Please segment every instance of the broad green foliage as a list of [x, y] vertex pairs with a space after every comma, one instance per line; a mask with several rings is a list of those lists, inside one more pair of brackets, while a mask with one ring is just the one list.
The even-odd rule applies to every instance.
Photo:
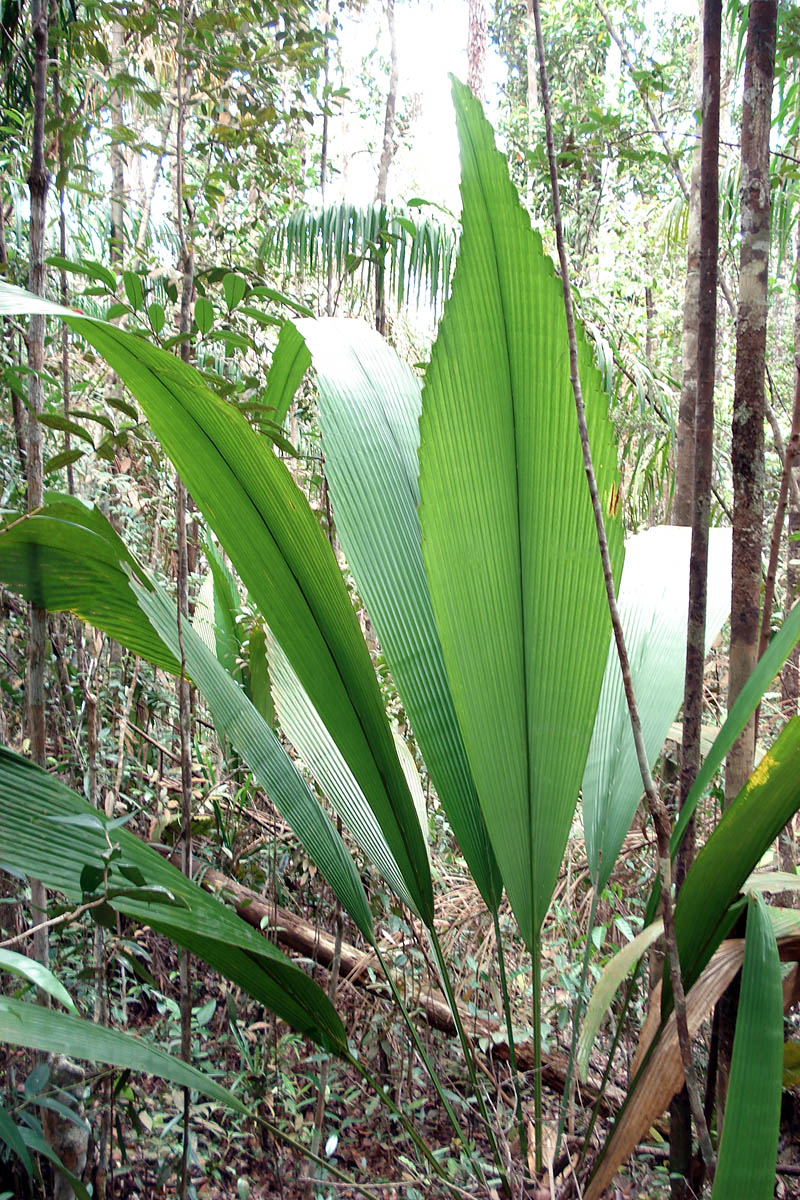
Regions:
[[142, 617], [129, 586], [129, 570], [142, 579], [141, 569], [100, 511], [71, 497], [49, 496], [46, 512], [25, 519], [11, 518], [0, 529], [2, 544], [2, 580], [6, 585], [23, 594], [32, 603], [54, 612], [66, 610], [83, 617], [88, 604], [94, 614], [93, 623], [138, 654], [173, 673], [179, 669], [179, 663]]
[[[335, 1053], [347, 1053], [344, 1028], [323, 991], [262, 936], [133, 835], [113, 822], [109, 823], [84, 800], [34, 765], [0, 746], [0, 843], [5, 861], [67, 896], [70, 902], [81, 902], [87, 890], [107, 894], [109, 906], [164, 934], [221, 973], [292, 1026]], [[115, 845], [120, 847], [120, 856], [108, 858]], [[101, 886], [107, 869], [108, 892]]]
[[[8, 554], [14, 555], [15, 543], [6, 541], [28, 527], [31, 537], [26, 544], [33, 546], [66, 540], [91, 577], [93, 586], [86, 589], [82, 577], [49, 562], [45, 565], [63, 606], [88, 622], [116, 636], [127, 645], [137, 645], [149, 638], [164, 651], [162, 659], [174, 654], [175, 671], [180, 651], [175, 605], [145, 575], [108, 523], [101, 539], [106, 558], [97, 557], [98, 536], [105, 518], [67, 495], [41, 510], [35, 517], [17, 519], [9, 533], [0, 533], [0, 577], [4, 576]], [[206, 700], [218, 732], [240, 754], [293, 829], [366, 939], [375, 941], [370, 909], [353, 861], [327, 815], [305, 783], [277, 737], [220, 660], [192, 627], [183, 625], [182, 640], [187, 672]], [[106, 581], [112, 586], [124, 569], [129, 596], [138, 605], [124, 629], [106, 621]], [[29, 599], [39, 593], [41, 581], [35, 554], [30, 558], [28, 574], [19, 573], [16, 586]], [[109, 562], [107, 554], [116, 552], [118, 563]], [[384, 855], [389, 855], [384, 842], [378, 833]]]
[[83, 1018], [2, 996], [0, 1000], [0, 1041], [53, 1054], [65, 1054], [75, 1058], [110, 1064], [123, 1069], [159, 1076], [180, 1086], [194, 1089], [228, 1108], [247, 1115], [247, 1109], [231, 1092], [217, 1084], [204, 1073], [161, 1049], [127, 1033], [102, 1026]]
[[297, 323], [311, 354], [317, 382], [324, 457], [338, 536], [376, 631], [427, 766], [473, 876], [488, 906], [495, 909], [503, 889], [486, 833], [455, 712], [431, 604], [422, 556], [418, 514], [417, 456], [422, 388], [416, 376], [376, 332], [354, 321], [324, 320]]
[[[425, 380], [421, 421], [420, 476], [422, 547], [432, 602], [467, 755], [495, 855], [523, 936], [534, 947], [559, 870], [584, 769], [607, 652], [610, 626], [591, 506], [584, 473], [568, 369], [567, 333], [560, 286], [509, 180], [504, 157], [495, 149], [491, 129], [466, 88], [454, 83], [462, 166], [462, 233], [453, 287]], [[622, 528], [616, 513], [616, 451], [604, 393], [586, 341], [580, 337], [580, 362], [592, 444], [616, 575], [622, 564]]]
[[[745, 882], [767, 849], [799, 807], [798, 772], [800, 768], [800, 717], [794, 717], [784, 728], [772, 747], [766, 753], [743, 789], [727, 809], [686, 876], [675, 909], [675, 923], [684, 979], [687, 987], [691, 986], [730, 927], [735, 914], [730, 910]], [[665, 987], [664, 1004], [670, 1004], [669, 990]]]
[[746, 940], [729, 1087], [712, 1200], [769, 1200], [775, 1189], [775, 1161], [778, 1145], [783, 1067], [783, 1004], [780, 963], [774, 934], [767, 910], [761, 897], [753, 894], [748, 903]]
[[[670, 726], [683, 700], [691, 529], [663, 525], [639, 534], [628, 540], [618, 601], [649, 762], [653, 764], [662, 750]], [[594, 887], [601, 891], [607, 884], [643, 791], [615, 643], [611, 638], [592, 740], [582, 783], [582, 807], [589, 868]], [[708, 599], [705, 637], [707, 652], [727, 616], [730, 605], [731, 530], [710, 530]]]
[[[609, 638], [606, 599], [569, 378], [566, 328], [560, 284], [522, 208], [476, 99], [458, 83], [453, 84], [462, 159], [462, 232], [453, 286], [423, 385], [383, 342], [358, 325], [302, 320], [282, 331], [266, 396], [280, 422], [311, 358], [316, 371], [325, 456], [340, 539], [431, 775], [482, 896], [496, 912], [504, 884], [524, 938], [535, 957], [583, 779], [590, 865], [596, 887], [606, 883], [640, 793]], [[167, 670], [177, 671], [180, 657], [208, 704], [218, 731], [244, 759], [298, 835], [367, 941], [376, 940], [369, 905], [351, 856], [270, 727], [271, 689], [280, 723], [366, 853], [434, 935], [432, 886], [417, 773], [405, 746], [396, 748], [371, 663], [338, 562], [305, 498], [266, 439], [206, 386], [199, 372], [129, 331], [84, 317], [0, 284], [0, 312], [59, 314], [98, 351], [133, 393], [227, 554], [258, 613], [250, 636], [249, 674], [243, 671], [238, 584], [211, 543], [201, 636], [187, 624], [179, 640], [174, 607], [95, 511], [69, 497], [55, 497], [36, 515], [10, 521], [0, 532], [0, 578], [43, 606], [74, 611]], [[0, 842], [6, 862], [77, 902], [90, 896], [162, 932], [216, 969], [333, 1054], [348, 1055], [345, 1030], [323, 992], [259, 935], [149, 849], [43, 772], [0, 749]], [[739, 893], [764, 850], [797, 806], [800, 717], [785, 729], [694, 863], [680, 894], [675, 920], [687, 985], [691, 985], [745, 904]], [[680, 701], [685, 531], [651, 531], [632, 552], [621, 594], [650, 757], [655, 758]], [[579, 361], [591, 442], [616, 580], [624, 563], [615, 444], [602, 384], [585, 337], [579, 331]], [[332, 211], [291, 225], [292, 254], [325, 271], [330, 262], [353, 266], [350, 216]], [[371, 216], [358, 233], [380, 279], [450, 278], [445, 248], [431, 244], [415, 267], [397, 257], [403, 238], [367, 237]], [[778, 634], [709, 756], [715, 765], [800, 633], [800, 607]], [[759, 1155], [772, 1154], [773, 1039], [759, 1064], [749, 992], [736, 1105], [749, 1087], [767, 1096]], [[774, 1009], [775, 963], [764, 934], [761, 901], [753, 901], [748, 920], [749, 981], [759, 974]], [[607, 1000], [630, 963], [658, 931], [651, 927], [611, 967], [598, 994], [582, 1049], [585, 1057]], [[29, 1044], [46, 1047], [55, 1027], [30, 1006]], [[221, 279], [226, 305], [233, 311], [247, 293], [241, 277], [229, 271]], [[666, 586], [654, 601], [651, 558], [637, 559], [643, 544], [655, 549]], [[62, 1038], [85, 1047], [86, 1030], [61, 1018]], [[715, 767], [707, 766], [689, 800], [693, 805]], [[722, 620], [722, 603], [713, 605], [708, 634]], [[672, 1002], [665, 985], [659, 1040]]]
[[[343, 754], [379, 822], [418, 911], [428, 923], [432, 918], [432, 892], [427, 855], [413, 805], [388, 726], [372, 666], [337, 561], [305, 498], [266, 440], [252, 430], [243, 417], [211, 392], [195, 370], [168, 353], [116, 327], [70, 314], [64, 318], [98, 350], [133, 392], [198, 505], [225, 548]], [[63, 315], [68, 312], [10, 287], [0, 287], [0, 312], [40, 311]]]

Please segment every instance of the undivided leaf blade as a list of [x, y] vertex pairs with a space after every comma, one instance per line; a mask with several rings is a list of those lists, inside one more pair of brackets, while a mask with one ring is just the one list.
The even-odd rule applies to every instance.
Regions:
[[[65, 893], [71, 902], [81, 902], [81, 874], [86, 866], [103, 867], [109, 839], [121, 847], [123, 860], [139, 869], [150, 885], [162, 887], [180, 903], [167, 904], [121, 896], [110, 899], [112, 907], [164, 934], [206, 962], [300, 1032], [336, 1054], [347, 1054], [345, 1030], [324, 992], [280, 952], [232, 912], [124, 828], [113, 828], [85, 801], [35, 765], [0, 746], [0, 839], [4, 861], [13, 868], [41, 880], [46, 887]], [[78, 826], [58, 819], [77, 816], [94, 817], [96, 823]]]
[[48, 496], [46, 506], [36, 513], [8, 521], [0, 531], [0, 578], [9, 588], [22, 594], [28, 601], [50, 611], [68, 611], [88, 620], [137, 653], [171, 672], [178, 672], [178, 663], [142, 615], [129, 587], [127, 569], [138, 571], [138, 567], [103, 515], [74, 496]]
[[582, 1081], [587, 1079], [591, 1051], [605, 1013], [609, 1007], [618, 988], [627, 974], [663, 932], [663, 921], [659, 919], [644, 929], [615, 955], [605, 967], [593, 990], [586, 1012], [577, 1048], [577, 1068]]
[[396, 755], [368, 651], [333, 552], [303, 494], [264, 438], [253, 431], [240, 413], [216, 396], [191, 366], [119, 327], [86, 319], [15, 288], [0, 284], [0, 312], [59, 314], [99, 352], [135, 395], [155, 432], [232, 561], [249, 592], [265, 616], [367, 797], [423, 919], [432, 922], [433, 900], [427, 856], [411, 798]]
[[117, 1067], [160, 1077], [183, 1087], [191, 1088], [242, 1114], [248, 1111], [243, 1103], [203, 1072], [161, 1049], [125, 1032], [108, 1028], [81, 1017], [0, 996], [0, 1041], [49, 1053], [64, 1054], [79, 1059], [106, 1063]]
[[415, 905], [373, 813], [366, 801], [356, 780], [310, 701], [296, 674], [274, 638], [268, 636], [267, 641], [272, 695], [280, 726], [361, 848], [398, 897], [413, 909]]
[[[651, 765], [656, 761], [682, 700], [688, 604], [688, 582], [691, 530], [677, 526], [660, 526], [635, 535], [628, 543], [618, 600], [645, 745]], [[642, 785], [615, 643], [611, 638], [591, 744], [582, 783], [582, 806], [589, 867], [595, 889], [605, 888], [642, 795]], [[730, 607], [730, 530], [710, 530], [706, 652], [719, 632]]]
[[502, 887], [471, 776], [449, 686], [425, 576], [417, 511], [419, 499], [417, 455], [422, 388], [416, 376], [374, 330], [351, 320], [330, 319], [297, 323], [311, 354], [317, 381], [325, 467], [339, 539], [385, 656], [437, 792], [478, 887], [490, 909], [498, 904]]
[[[420, 475], [422, 547], [432, 602], [464, 743], [491, 841], [512, 906], [528, 945], [535, 943], [552, 894], [577, 800], [607, 654], [609, 617], [569, 378], [566, 325], [561, 288], [509, 180], [507, 168], [477, 102], [461, 84], [454, 84], [462, 165], [463, 229], [453, 286], [426, 377], [421, 422]], [[622, 567], [622, 533], [617, 511], [616, 447], [599, 376], [583, 334], [578, 352], [592, 447], [615, 573]]]
[[[800, 717], [795, 717], [786, 726], [754, 771], [744, 788], [730, 805], [692, 865], [681, 888], [675, 910], [675, 927], [685, 985], [690, 987], [727, 931], [729, 910], [762, 855], [800, 806], [797, 782], [800, 771]], [[664, 987], [665, 1012], [670, 1004], [670, 990]]]
[[64, 986], [48, 968], [30, 957], [7, 949], [0, 948], [0, 969], [20, 976], [60, 1002], [73, 1013], [77, 1013], [74, 1002]]
[[[351, 856], [326, 813], [302, 779], [272, 730], [241, 689], [191, 627], [183, 627], [182, 637], [187, 669], [209, 706], [217, 731], [229, 741], [243, 758], [298, 837], [367, 941], [374, 942], [375, 935], [368, 901]], [[134, 584], [140, 605], [158, 633], [174, 652], [180, 650], [175, 608], [160, 590], [149, 591]]]
[[264, 405], [273, 410], [271, 418], [279, 428], [283, 425], [296, 392], [311, 362], [311, 358], [303, 338], [293, 323], [287, 321], [281, 329], [268, 374]]
[[[183, 626], [183, 647], [188, 674], [206, 699], [219, 734], [227, 738], [245, 760], [332, 887], [343, 906], [369, 941], [375, 937], [367, 899], [351, 857], [328, 817], [298, 773], [274, 733], [195, 628]], [[146, 627], [151, 642], [160, 646], [175, 671], [180, 650], [175, 605], [146, 576], [107, 521], [96, 510], [87, 509], [87, 520], [97, 532], [74, 525], [72, 547], [79, 560], [92, 568], [95, 589], [78, 588], [68, 572], [60, 582], [60, 598], [65, 606], [99, 628], [107, 629], [104, 582], [122, 573], [137, 608], [139, 621]], [[214, 582], [221, 596], [222, 607], [232, 622], [232, 581], [221, 573], [221, 565], [217, 560]], [[49, 529], [50, 505], [41, 510], [31, 535], [33, 547], [40, 532]], [[55, 512], [70, 507], [71, 497], [54, 501]], [[92, 811], [88, 818], [95, 828], [102, 828], [100, 817]], [[92, 558], [101, 543], [105, 558]], [[214, 629], [206, 630], [210, 642], [215, 643]], [[3, 539], [0, 535], [0, 566], [2, 562]], [[80, 888], [91, 872], [84, 870]], [[103, 879], [103, 869], [97, 868], [98, 879]], [[228, 632], [235, 638], [235, 627]]]
[[769, 916], [762, 898], [756, 894], [749, 900], [744, 959], [724, 1123], [711, 1200], [770, 1200], [774, 1193], [780, 1117], [783, 1064], [783, 1003], [779, 955]]

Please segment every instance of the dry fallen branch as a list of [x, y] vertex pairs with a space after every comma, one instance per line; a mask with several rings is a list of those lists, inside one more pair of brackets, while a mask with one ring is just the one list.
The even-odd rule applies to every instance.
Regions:
[[[238, 914], [252, 926], [274, 934], [282, 945], [312, 959], [328, 969], [334, 958], [335, 938], [311, 923], [249, 890], [218, 871], [208, 869], [199, 881], [209, 891], [221, 894], [233, 903]], [[378, 966], [375, 955], [368, 949], [361, 949], [342, 941], [340, 976], [354, 986], [368, 988], [373, 993], [390, 999], [389, 987], [380, 979], [371, 981], [366, 968]], [[422, 1016], [431, 1027], [451, 1036], [456, 1034], [455, 1022], [443, 994], [433, 990], [421, 990], [413, 999], [414, 1013]], [[483, 1021], [476, 1024], [476, 1017], [462, 1009], [462, 1020], [472, 1031], [474, 1037], [489, 1037], [491, 1055], [502, 1061], [509, 1061], [509, 1048], [505, 1041], [491, 1042], [501, 1029], [499, 1022]], [[557, 1093], [563, 1093], [567, 1075], [567, 1055], [543, 1055], [542, 1083]], [[600, 1108], [607, 1114], [617, 1111], [624, 1101], [624, 1090], [612, 1084], [606, 1087]], [[533, 1043], [527, 1040], [516, 1045], [517, 1060], [521, 1070], [532, 1070], [534, 1060]], [[588, 1101], [595, 1103], [599, 1093], [599, 1076], [593, 1074], [581, 1090]]]

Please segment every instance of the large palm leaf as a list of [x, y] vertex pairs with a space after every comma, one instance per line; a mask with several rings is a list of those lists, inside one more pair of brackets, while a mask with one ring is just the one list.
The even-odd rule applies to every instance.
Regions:
[[[640, 533], [628, 542], [618, 601], [649, 761], [655, 762], [682, 701], [688, 605], [690, 529], [664, 525]], [[615, 643], [612, 637], [582, 787], [582, 803], [588, 862], [594, 887], [601, 891], [606, 885], [643, 792]], [[706, 652], [710, 647], [728, 614], [730, 603], [730, 530], [710, 530], [709, 582], [706, 627]]]
[[195, 369], [163, 350], [116, 326], [82, 317], [21, 290], [0, 283], [0, 313], [49, 313], [61, 316], [99, 352], [135, 395], [155, 432], [264, 615], [357, 780], [380, 825], [417, 908], [427, 923], [432, 921], [433, 901], [428, 859], [412, 799], [398, 759], [367, 650], [336, 559], [306, 499], [266, 440], [255, 433], [239, 412], [211, 392]]
[[338, 536], [377, 635], [428, 769], [477, 886], [491, 909], [497, 907], [502, 889], [496, 862], [488, 841], [453, 704], [425, 576], [418, 516], [418, 450], [421, 385], [416, 375], [377, 333], [358, 321], [324, 320], [296, 322], [311, 353], [316, 376], [324, 458]]
[[[477, 102], [461, 84], [454, 83], [462, 161], [462, 236], [453, 287], [425, 380], [421, 424], [420, 475], [422, 546], [433, 605], [459, 721], [483, 813], [508, 894], [527, 943], [534, 946], [555, 884], [577, 799], [607, 653], [609, 621], [593, 517], [584, 472], [569, 377], [567, 333], [560, 285], [508, 178], [507, 167]], [[617, 576], [622, 563], [622, 532], [616, 512], [617, 477], [615, 444], [600, 379], [584, 336], [580, 338], [580, 365], [599, 485], [608, 515], [609, 543]]]
[[[324, 992], [296, 966], [235, 914], [125, 829], [111, 826], [88, 803], [38, 767], [0, 745], [0, 841], [4, 863], [41, 880], [46, 887], [66, 894], [71, 903], [83, 899], [87, 867], [102, 877], [110, 844], [119, 844], [127, 867], [140, 873], [148, 888], [126, 887], [126, 878], [108, 894], [111, 906], [167, 936], [224, 975], [295, 1028], [337, 1054], [348, 1054], [344, 1028]], [[161, 900], [151, 889], [162, 888]]]

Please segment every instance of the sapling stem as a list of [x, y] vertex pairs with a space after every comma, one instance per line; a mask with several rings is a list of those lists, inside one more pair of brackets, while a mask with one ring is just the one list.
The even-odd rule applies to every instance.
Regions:
[[570, 377], [574, 397], [585, 469], [594, 515], [610, 614], [635, 746], [648, 809], [655, 828], [658, 846], [659, 873], [661, 878], [664, 931], [674, 1003], [677, 1029], [685, 1081], [703, 1157], [712, 1178], [714, 1170], [714, 1156], [704, 1112], [698, 1078], [694, 1066], [686, 1013], [686, 1003], [673, 918], [672, 889], [672, 868], [670, 850], [671, 824], [665, 805], [654, 786], [637, 706], [623, 630], [616, 599], [616, 592], [605, 529], [604, 518], [593, 465], [578, 365], [577, 339], [568, 262], [564, 243], [559, 188], [542, 32], [539, 0], [532, 0], [539, 65], [541, 99], [544, 116], [556, 235], [569, 344]]
[[542, 1148], [543, 1123], [541, 1033], [542, 1017], [541, 994], [541, 931], [537, 930], [532, 953], [532, 1008], [534, 1067], [534, 1153], [535, 1169], [537, 1177], [541, 1174], [543, 1161]]
[[463, 1051], [470, 1079], [485, 1129], [502, 1183], [503, 1189], [507, 1196], [511, 1196], [512, 1192], [506, 1168], [502, 1158], [477, 1076], [472, 1049], [465, 1031], [440, 942], [433, 925], [427, 927], [446, 995], [451, 1010]]
[[573, 1016], [572, 1034], [558, 1127], [554, 1157], [558, 1157], [569, 1104], [569, 1097], [574, 1069], [579, 1027], [583, 1012], [589, 960], [591, 949], [591, 937], [594, 925], [598, 900], [598, 892], [596, 887], [593, 888], [579, 986]]
[[[455, 1113], [438, 1076], [400, 993], [389, 967], [376, 944], [374, 949], [391, 991], [393, 998], [399, 1009], [407, 1027], [413, 1044], [420, 1056], [454, 1130], [459, 1140], [466, 1148], [467, 1143]], [[477, 1158], [471, 1155], [477, 1175], [481, 1183], [485, 1186], [486, 1180], [481, 1166]]]
[[494, 907], [493, 916], [504, 1013], [509, 1051], [509, 1059], [515, 1095], [517, 1121], [521, 1155], [524, 1162], [527, 1162], [527, 1132], [523, 1110], [512, 1018], [505, 965], [505, 959], [500, 929], [498, 908]]

